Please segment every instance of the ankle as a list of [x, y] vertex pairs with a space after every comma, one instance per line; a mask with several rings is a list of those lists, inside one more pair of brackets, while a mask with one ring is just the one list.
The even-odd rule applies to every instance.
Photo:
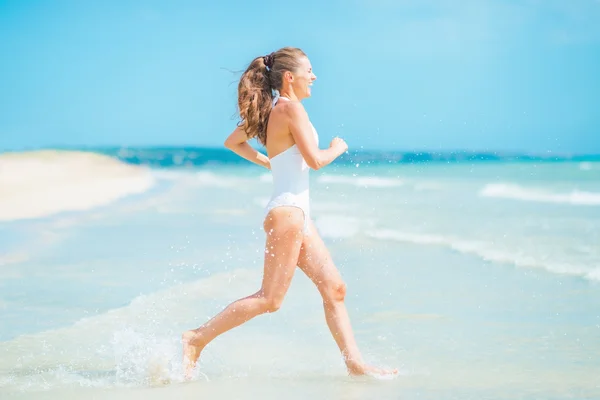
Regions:
[[360, 356], [350, 357], [344, 354], [344, 359], [347, 369], [351, 371], [355, 371], [358, 372], [364, 369], [364, 363]]
[[355, 375], [359, 375], [364, 374], [365, 370], [365, 367], [363, 362], [355, 360], [346, 360], [346, 367], [350, 374]]
[[197, 347], [203, 348], [205, 347], [207, 343], [200, 329], [193, 329], [195, 330], [190, 330], [183, 333], [182, 338], [185, 341], [191, 345]]

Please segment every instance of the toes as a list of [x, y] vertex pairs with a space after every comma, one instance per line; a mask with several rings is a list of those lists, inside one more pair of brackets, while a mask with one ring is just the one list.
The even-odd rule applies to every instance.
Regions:
[[395, 377], [399, 373], [398, 369], [391, 369], [393, 370], [379, 368], [371, 366], [366, 369], [366, 374], [375, 378], [391, 378]]

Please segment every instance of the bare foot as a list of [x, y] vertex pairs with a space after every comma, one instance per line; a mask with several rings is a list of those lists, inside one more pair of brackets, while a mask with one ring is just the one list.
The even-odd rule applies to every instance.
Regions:
[[365, 364], [359, 364], [349, 363], [347, 366], [349, 374], [352, 376], [370, 376], [376, 378], [389, 379], [394, 377], [398, 375], [399, 371], [396, 369], [384, 369]]
[[201, 352], [204, 347], [201, 343], [200, 339], [200, 335], [194, 330], [190, 330], [183, 333], [182, 337], [183, 351], [183, 367], [184, 375], [187, 380], [191, 379], [193, 370], [199, 357]]

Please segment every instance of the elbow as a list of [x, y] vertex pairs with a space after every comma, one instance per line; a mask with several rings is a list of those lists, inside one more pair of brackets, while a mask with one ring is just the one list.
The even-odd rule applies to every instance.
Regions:
[[312, 169], [314, 170], [318, 170], [324, 166], [326, 165], [321, 161], [321, 160], [316, 157], [312, 157], [307, 160], [306, 161], [307, 165]]
[[224, 147], [231, 150], [234, 146], [234, 145], [233, 141], [229, 138], [227, 138], [224, 142]]

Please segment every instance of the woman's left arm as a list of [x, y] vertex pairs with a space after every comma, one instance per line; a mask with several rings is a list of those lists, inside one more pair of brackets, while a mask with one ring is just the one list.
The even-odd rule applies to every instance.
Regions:
[[237, 154], [243, 158], [263, 167], [270, 169], [270, 162], [267, 156], [259, 152], [247, 143], [248, 139], [243, 128], [238, 126], [227, 138], [224, 143], [224, 146]]

